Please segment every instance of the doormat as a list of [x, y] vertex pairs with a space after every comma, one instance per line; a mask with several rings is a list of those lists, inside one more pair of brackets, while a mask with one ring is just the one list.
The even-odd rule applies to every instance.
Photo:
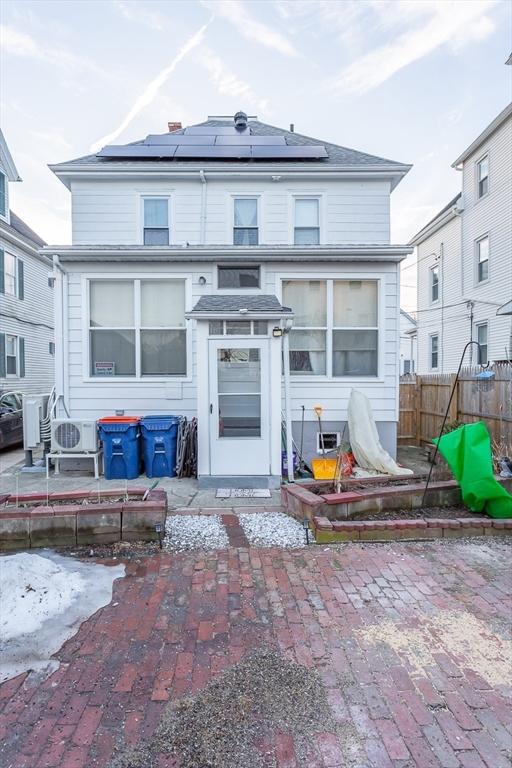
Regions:
[[220, 488], [216, 490], [216, 498], [222, 499], [233, 498], [271, 498], [271, 493], [269, 489], [234, 488]]

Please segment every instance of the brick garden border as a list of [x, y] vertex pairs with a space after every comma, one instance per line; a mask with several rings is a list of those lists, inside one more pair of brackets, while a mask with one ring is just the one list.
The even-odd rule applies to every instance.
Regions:
[[[159, 539], [154, 526], [160, 524], [164, 530], [167, 511], [167, 493], [163, 488], [150, 491], [146, 500], [141, 500], [147, 489], [143, 488], [132, 488], [127, 490], [130, 497], [140, 497], [133, 500], [117, 502], [102, 501], [98, 503], [78, 504], [79, 500], [98, 499], [98, 491], [76, 491], [46, 494], [38, 493], [0, 496], [0, 551], [44, 547], [52, 547], [115, 543], [121, 541], [149, 541]], [[126, 497], [126, 489], [101, 491], [101, 498]]]

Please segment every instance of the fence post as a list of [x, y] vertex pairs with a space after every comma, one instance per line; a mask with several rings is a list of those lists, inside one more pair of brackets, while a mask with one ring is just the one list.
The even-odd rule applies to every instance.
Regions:
[[[459, 410], [459, 384], [457, 383], [452, 401], [450, 407], [448, 414], [448, 422], [453, 422], [458, 420]], [[455, 384], [456, 378], [456, 374], [450, 374], [450, 394]]]
[[415, 443], [417, 446], [421, 446], [421, 414], [422, 392], [422, 380], [420, 375], [416, 375], [415, 398], [415, 407], [416, 411], [415, 416]]

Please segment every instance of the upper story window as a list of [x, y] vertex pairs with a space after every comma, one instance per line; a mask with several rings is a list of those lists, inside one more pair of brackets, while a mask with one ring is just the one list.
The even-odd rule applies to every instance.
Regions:
[[6, 177], [4, 173], [0, 171], [0, 216], [6, 217], [7, 213], [7, 182]]
[[169, 224], [169, 198], [155, 198], [151, 197], [143, 199], [143, 243], [146, 245], [168, 245], [170, 241]]
[[[325, 375], [336, 377], [374, 377], [378, 375], [378, 282], [374, 280], [285, 280], [283, 284], [283, 303], [295, 312], [294, 325], [290, 333], [290, 368], [293, 374]], [[333, 307], [330, 312], [326, 307]]]
[[234, 245], [257, 245], [259, 241], [258, 230], [258, 202], [257, 198], [234, 198], [234, 222], [233, 241]]
[[439, 298], [439, 266], [437, 265], [430, 269], [430, 280], [431, 298], [431, 302], [436, 302]]
[[482, 198], [488, 193], [489, 189], [489, 160], [487, 155], [477, 162], [477, 183], [478, 187], [477, 191], [478, 195], [478, 198]]
[[218, 266], [218, 289], [251, 289], [260, 287], [260, 266], [237, 267], [225, 266]]
[[486, 281], [489, 277], [489, 236], [485, 236], [477, 241], [476, 240], [477, 282], [481, 282]]
[[7, 376], [18, 376], [18, 338], [13, 335], [5, 335], [5, 367]]
[[22, 260], [7, 252], [0, 249], [0, 293], [2, 293], [16, 297], [20, 299], [24, 299], [24, 264]]
[[177, 279], [150, 279], [146, 280], [90, 280], [89, 292], [90, 376], [114, 377], [119, 376], [185, 376], [187, 367], [185, 317], [185, 281]]
[[315, 198], [308, 199], [304, 198], [297, 198], [295, 202], [294, 241], [294, 245], [314, 245], [319, 244], [320, 240], [319, 213], [319, 200]]
[[477, 326], [477, 341], [479, 345], [478, 354], [478, 363], [481, 365], [486, 365], [488, 361], [488, 323], [483, 323], [478, 325]]
[[439, 336], [436, 334], [430, 336], [430, 365], [431, 369], [437, 369], [439, 362]]

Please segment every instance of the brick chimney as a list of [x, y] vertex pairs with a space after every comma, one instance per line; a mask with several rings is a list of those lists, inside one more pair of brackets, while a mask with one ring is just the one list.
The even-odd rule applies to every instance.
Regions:
[[169, 132], [173, 132], [182, 129], [182, 123], [180, 122], [168, 122], [168, 128]]

